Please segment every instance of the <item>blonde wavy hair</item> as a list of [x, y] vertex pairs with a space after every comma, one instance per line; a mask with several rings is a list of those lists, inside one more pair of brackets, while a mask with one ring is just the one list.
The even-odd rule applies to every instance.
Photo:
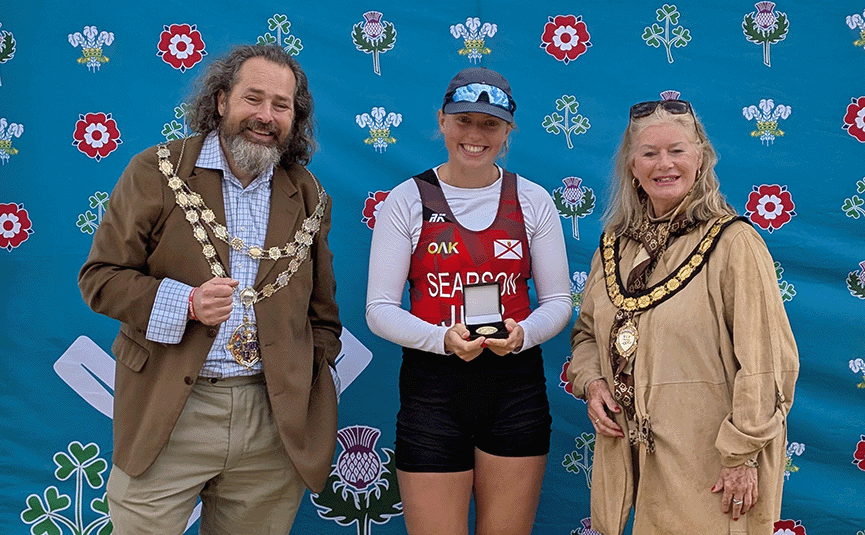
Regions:
[[630, 119], [618, 150], [614, 170], [614, 176], [610, 183], [610, 200], [603, 217], [605, 231], [618, 236], [622, 234], [630, 227], [639, 224], [643, 216], [643, 201], [646, 195], [636, 184], [636, 180], [631, 170], [635, 158], [634, 143], [648, 126], [673, 123], [681, 125], [686, 131], [695, 133], [690, 140], [702, 153], [702, 164], [697, 173], [684, 214], [691, 219], [702, 221], [725, 215], [736, 215], [736, 211], [726, 200], [720, 190], [720, 184], [714, 169], [718, 161], [717, 155], [706, 134], [704, 127], [693, 113], [673, 114], [659, 106], [650, 115], [636, 119]]

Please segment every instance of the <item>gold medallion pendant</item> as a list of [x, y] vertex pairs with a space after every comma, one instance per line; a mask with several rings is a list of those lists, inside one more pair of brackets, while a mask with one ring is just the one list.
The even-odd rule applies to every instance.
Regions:
[[[258, 339], [256, 326], [250, 322], [248, 313], [246, 313], [241, 324], [234, 330], [227, 343], [226, 348], [232, 355], [237, 363], [249, 369], [261, 359], [260, 347]], [[240, 292], [240, 301], [244, 308], [248, 310], [256, 301], [256, 293], [253, 288], [249, 287]]]
[[636, 351], [639, 335], [636, 325], [632, 318], [628, 318], [626, 322], [621, 325], [617, 330], [615, 336], [615, 345], [617, 350], [623, 357], [628, 358]]

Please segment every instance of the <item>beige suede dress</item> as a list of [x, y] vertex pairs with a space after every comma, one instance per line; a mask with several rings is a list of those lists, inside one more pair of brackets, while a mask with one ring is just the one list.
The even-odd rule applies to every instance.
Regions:
[[[605, 535], [621, 535], [633, 505], [635, 509], [634, 534], [751, 534], [770, 535], [779, 516], [786, 458], [786, 416], [792, 404], [799, 363], [797, 349], [779, 291], [773, 261], [760, 235], [748, 224], [738, 220], [725, 229], [700, 272], [671, 298], [636, 315], [639, 338], [634, 365], [636, 419], [652, 429], [655, 451], [650, 453], [644, 443], [639, 443], [639, 484], [635, 490], [628, 431], [636, 425], [619, 414], [614, 418], [625, 431], [626, 439], [596, 436], [591, 494], [592, 528]], [[616, 309], [607, 294], [600, 254], [596, 252], [583, 295], [580, 314], [572, 331], [573, 357], [567, 373], [578, 396], [584, 396], [584, 386], [600, 377], [613, 384], [609, 352], [610, 331]], [[759, 499], [752, 509], [735, 521], [721, 510], [721, 493], [711, 493], [722, 466], [735, 467], [750, 459], [758, 460]], [[649, 288], [676, 271], [690, 256], [711, 225], [709, 221], [671, 243], [646, 283]], [[641, 244], [622, 237], [619, 270], [626, 281]]]

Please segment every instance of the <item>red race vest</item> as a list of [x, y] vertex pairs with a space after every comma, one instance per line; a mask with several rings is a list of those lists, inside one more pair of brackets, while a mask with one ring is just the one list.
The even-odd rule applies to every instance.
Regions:
[[517, 193], [517, 176], [504, 170], [498, 212], [490, 228], [477, 232], [462, 227], [453, 216], [434, 171], [428, 170], [414, 178], [419, 190], [423, 209], [421, 234], [412, 258], [408, 277], [411, 313], [429, 323], [446, 326], [463, 321], [463, 286], [470, 284], [499, 282], [504, 317], [520, 321], [526, 318], [530, 312], [528, 281], [531, 277], [531, 261], [524, 221]]

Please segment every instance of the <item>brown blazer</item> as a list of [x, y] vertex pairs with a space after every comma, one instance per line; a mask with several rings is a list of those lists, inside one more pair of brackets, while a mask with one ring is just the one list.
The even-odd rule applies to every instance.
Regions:
[[[210, 268], [166, 180], [158, 168], [155, 146], [134, 157], [120, 178], [110, 198], [108, 209], [95, 235], [91, 252], [79, 275], [79, 285], [85, 301], [96, 312], [121, 321], [120, 331], [112, 347], [116, 360], [113, 463], [131, 476], [139, 476], [152, 464], [168, 440], [217, 333], [217, 329], [191, 320], [179, 345], [147, 341], [145, 334], [160, 280], [168, 277], [197, 287], [212, 277]], [[338, 316], [332, 260], [327, 238], [331, 223], [331, 204], [329, 196], [327, 209], [308, 256], [286, 287], [254, 305], [268, 394], [285, 449], [306, 485], [315, 492], [324, 488], [334, 454], [337, 419], [335, 388], [330, 371], [340, 350], [341, 325]], [[304, 218], [314, 211], [318, 200], [314, 179], [302, 165], [278, 166], [273, 175], [270, 215], [264, 247], [283, 246], [293, 239]], [[194, 167], [205, 137], [189, 137], [178, 166], [182, 140], [170, 143], [171, 161], [192, 190], [200, 194], [219, 222], [225, 222], [221, 172]], [[259, 290], [288, 266], [288, 258], [261, 261], [254, 287]], [[229, 246], [210, 234], [223, 266], [229, 266]]]

